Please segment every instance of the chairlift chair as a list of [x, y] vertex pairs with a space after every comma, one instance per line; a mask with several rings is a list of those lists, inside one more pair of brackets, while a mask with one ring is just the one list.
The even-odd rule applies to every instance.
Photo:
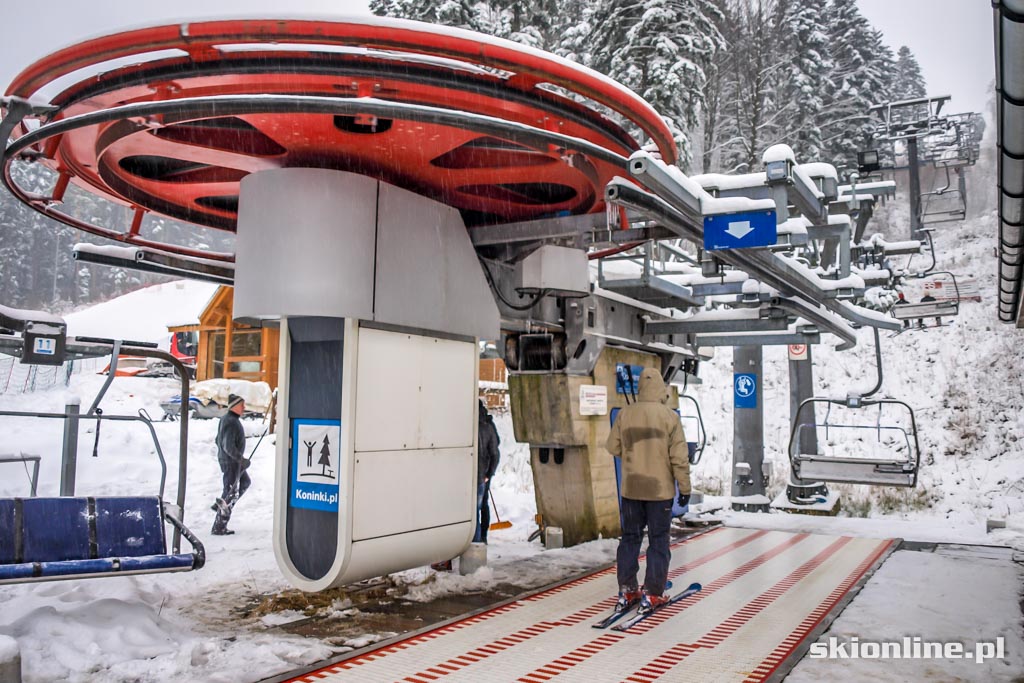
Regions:
[[[882, 387], [883, 377], [880, 345], [878, 329], [874, 328], [877, 381], [871, 390], [861, 393], [850, 393], [844, 398], [811, 397], [801, 402], [793, 418], [788, 450], [794, 478], [808, 482], [829, 482], [906, 487], [911, 488], [916, 486], [920, 464], [920, 452], [916, 419], [913, 409], [905, 402], [890, 398], [871, 398]], [[805, 431], [824, 428], [826, 442], [833, 436], [832, 431], [861, 434], [874, 431], [879, 446], [890, 449], [888, 453], [837, 455], [801, 452], [801, 444], [810, 440], [801, 438]], [[877, 407], [878, 413], [873, 424], [833, 420], [833, 412], [837, 407], [855, 414]], [[889, 406], [906, 415], [903, 422], [883, 423], [883, 412]], [[824, 422], [817, 424], [815, 407], [821, 403], [826, 406]], [[811, 422], [803, 419], [810, 410]]]
[[691, 465], [695, 465], [699, 463], [706, 445], [707, 437], [702, 417], [700, 406], [695, 397], [680, 392], [679, 397], [680, 401], [686, 400], [692, 403], [694, 408], [694, 415], [683, 415], [681, 409], [680, 411], [682, 420], [691, 420], [696, 422], [696, 441], [692, 440], [690, 434], [687, 433], [688, 458]]
[[[105, 421], [139, 421], [148, 428], [161, 466], [161, 477], [158, 495], [129, 497], [37, 497], [0, 499], [0, 584], [196, 570], [205, 564], [205, 552], [202, 542], [180, 521], [184, 503], [185, 451], [187, 444], [187, 415], [183, 406], [177, 505], [164, 501], [167, 466], [151, 419], [143, 409], [136, 415], [106, 414], [98, 407], [116, 373], [117, 359], [122, 348], [121, 341], [72, 338], [66, 342], [68, 357], [96, 357], [105, 349], [112, 357], [108, 378], [87, 413], [48, 413], [8, 410], [0, 411], [0, 416], [30, 417], [59, 419], [76, 429], [80, 420], [96, 420], [98, 438], [100, 425]], [[165, 360], [179, 368], [186, 392], [188, 384], [187, 373], [179, 360], [162, 351], [139, 344], [131, 352]], [[0, 341], [0, 351], [11, 353], [25, 348], [26, 341], [13, 335], [5, 335]], [[168, 554], [165, 522], [173, 528], [172, 551]], [[192, 545], [192, 553], [182, 553], [179, 548], [181, 535]], [[59, 347], [63, 353], [65, 343], [62, 338]]]
[[[868, 399], [856, 396], [843, 399], [814, 397], [802, 401], [796, 414], [789, 444], [789, 453], [794, 475], [803, 481], [813, 481], [906, 487], [916, 486], [920, 462], [920, 453], [915, 415], [911, 407], [905, 402], [890, 398]], [[862, 430], [875, 432], [879, 443], [895, 452], [885, 454], [836, 456], [800, 452], [801, 435], [805, 430], [825, 428], [826, 440], [834, 430]], [[831, 420], [834, 407], [841, 407], [856, 411], [877, 407], [878, 415], [874, 424], [845, 423]], [[909, 429], [897, 423], [882, 424], [883, 408], [888, 406], [902, 408], [909, 419]], [[825, 421], [821, 423], [802, 423], [800, 417], [820, 403], [827, 406]], [[890, 435], [896, 438], [887, 442], [882, 437]], [[897, 442], [898, 448], [892, 449], [892, 440]]]
[[[921, 277], [932, 275], [948, 275], [954, 287], [954, 297], [950, 299], [939, 299], [932, 301], [899, 304], [891, 307], [890, 314], [895, 318], [902, 321], [923, 321], [916, 329], [924, 329], [923, 320], [933, 318], [937, 321], [935, 327], [944, 326], [939, 320], [943, 317], [955, 317], [959, 314], [960, 294], [959, 289], [955, 275], [949, 271], [937, 271], [930, 269], [920, 274]], [[911, 324], [894, 334], [894, 336], [916, 328]]]
[[927, 192], [921, 193], [920, 221], [922, 225], [930, 225], [964, 220], [966, 216], [966, 205], [965, 180], [962, 172], [958, 167], [956, 171], [958, 178], [955, 187], [952, 180], [950, 164], [937, 164], [935, 168], [942, 168], [945, 176], [945, 185]]

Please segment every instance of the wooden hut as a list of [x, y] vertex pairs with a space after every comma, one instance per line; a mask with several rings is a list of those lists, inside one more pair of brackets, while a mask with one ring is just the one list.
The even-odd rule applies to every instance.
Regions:
[[274, 389], [278, 383], [279, 327], [253, 327], [233, 320], [233, 287], [220, 286], [199, 317], [199, 324], [173, 326], [168, 328], [170, 332], [198, 332], [198, 348], [196, 356], [196, 379], [201, 381], [214, 378], [239, 379], [267, 382]]

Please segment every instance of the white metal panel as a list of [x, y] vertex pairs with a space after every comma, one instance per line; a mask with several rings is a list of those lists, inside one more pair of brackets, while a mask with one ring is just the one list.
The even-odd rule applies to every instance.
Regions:
[[391, 324], [495, 340], [500, 336], [498, 311], [466, 228], [457, 210], [387, 183], [381, 183], [379, 201], [377, 267], [374, 320]]
[[370, 451], [401, 450], [415, 448], [417, 443], [419, 394], [418, 390], [421, 347], [421, 337], [410, 334], [402, 334], [363, 327], [359, 331], [358, 338], [357, 383], [355, 399], [355, 451]]
[[234, 316], [317, 316], [371, 318], [373, 313], [373, 289], [376, 218], [376, 181], [365, 176], [331, 170], [293, 168], [268, 170], [250, 174], [241, 181], [237, 238], [234, 301]]
[[422, 338], [420, 369], [420, 429], [417, 442], [418, 448], [445, 448], [472, 447], [474, 443], [474, 431], [477, 415], [477, 388], [476, 377], [479, 352], [475, 343], [429, 338]]
[[474, 342], [455, 341], [363, 327], [360, 331], [358, 346], [355, 448], [357, 452], [436, 448], [468, 447], [474, 444], [477, 348]]
[[462, 553], [468, 545], [475, 531], [475, 523], [468, 521], [462, 523], [420, 531], [376, 538], [353, 543], [349, 548], [350, 559], [336, 585], [342, 585], [403, 570], [413, 566], [421, 566], [450, 559]]
[[474, 448], [439, 450], [420, 450], [356, 453], [353, 483], [353, 541], [361, 540], [468, 521], [475, 506]]

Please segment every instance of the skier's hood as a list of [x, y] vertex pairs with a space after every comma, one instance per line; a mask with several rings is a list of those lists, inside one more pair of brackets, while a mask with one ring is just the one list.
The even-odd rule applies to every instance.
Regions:
[[667, 397], [667, 388], [659, 372], [653, 368], [644, 368], [640, 376], [639, 385], [638, 401], [663, 403]]

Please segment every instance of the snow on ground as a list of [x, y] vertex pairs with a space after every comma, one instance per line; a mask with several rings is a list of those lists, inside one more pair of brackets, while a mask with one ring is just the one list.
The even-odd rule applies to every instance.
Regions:
[[[190, 420], [187, 523], [207, 546], [207, 566], [198, 572], [19, 585], [0, 587], [0, 634], [15, 637], [21, 645], [25, 683], [64, 680], [72, 683], [193, 679], [221, 683], [254, 680], [327, 658], [339, 648], [270, 629], [296, 615], [278, 613], [269, 618], [239, 618], [239, 607], [264, 595], [290, 589], [279, 573], [272, 551], [273, 470], [274, 448], [272, 435], [265, 438], [255, 453], [250, 473], [254, 484], [237, 506], [230, 526], [238, 533], [227, 537], [209, 536], [214, 514], [208, 506], [221, 491], [221, 478], [214, 443], [216, 420]], [[533, 490], [526, 447], [515, 443], [509, 415], [496, 415], [503, 455], [493, 488], [500, 517], [513, 523], [512, 529], [491, 532], [487, 568], [467, 577], [420, 568], [394, 575], [395, 583], [408, 587], [407, 600], [426, 601], [450, 593], [465, 593], [498, 582], [540, 586], [612, 561], [616, 544], [613, 540], [598, 541], [573, 548], [543, 552], [539, 543], [525, 540], [535, 528]], [[158, 492], [160, 469], [148, 432], [142, 424], [106, 422], [102, 425], [97, 458], [92, 457], [96, 428], [84, 422], [79, 440], [78, 495], [142, 495]], [[43, 454], [38, 495], [58, 495], [62, 425], [30, 418], [4, 418], [5, 451]], [[134, 414], [140, 407], [160, 416], [159, 401], [177, 393], [177, 382], [159, 378], [119, 378], [113, 383], [103, 404], [107, 414]], [[69, 394], [77, 394], [87, 406], [105, 380], [104, 375], [74, 374], [70, 387], [19, 395], [0, 395], [0, 409], [61, 411]], [[174, 499], [179, 424], [159, 421], [154, 424], [168, 463], [167, 495]], [[26, 496], [29, 489], [28, 471], [19, 464], [0, 465], [0, 497]], [[250, 451], [265, 427], [260, 420], [244, 420]], [[366, 634], [365, 645], [388, 634]], [[347, 647], [359, 647], [361, 639], [354, 639]]]
[[[277, 570], [272, 549], [273, 438], [263, 439], [250, 470], [254, 484], [236, 508], [233, 537], [210, 537], [211, 503], [222, 487], [213, 444], [216, 421], [190, 421], [187, 522], [207, 544], [208, 565], [199, 572], [0, 587], [0, 636], [14, 636], [21, 646], [26, 680], [78, 682], [196, 680], [219, 682], [253, 680], [329, 657], [337, 648], [326, 642], [289, 635], [273, 627], [302, 614], [291, 610], [260, 617], [240, 617], [241, 605], [288, 588]], [[995, 321], [994, 213], [984, 209], [966, 223], [942, 225], [936, 235], [941, 266], [978, 279], [984, 301], [965, 304], [951, 327], [883, 337], [886, 379], [883, 393], [908, 400], [917, 412], [924, 462], [919, 489], [912, 491], [843, 486], [844, 514], [838, 519], [716, 511], [708, 514], [732, 525], [930, 541], [1002, 544], [1024, 550], [1024, 449], [1018, 440], [1024, 431], [1024, 384], [1016, 366], [1023, 332]], [[980, 567], [946, 555], [900, 551], [881, 569], [829, 633], [877, 639], [907, 635], [960, 639], [965, 629], [980, 640], [1006, 633], [1014, 649], [1008, 664], [985, 668], [984, 680], [1006, 678], [1008, 669], [1021, 670], [1020, 575], [1009, 563]], [[614, 560], [615, 540], [601, 540], [568, 549], [547, 551], [526, 538], [537, 527], [528, 449], [514, 441], [509, 415], [496, 415], [503, 456], [493, 488], [498, 514], [514, 526], [490, 534], [489, 566], [468, 577], [415, 568], [392, 577], [408, 590], [405, 599], [426, 601], [450, 593], [465, 593], [503, 582], [538, 585]], [[137, 424], [103, 424], [97, 458], [92, 457], [95, 426], [84, 422], [80, 441], [78, 491], [85, 496], [155, 493], [160, 471], [146, 430]], [[182, 310], [201, 309], [213, 291], [171, 284], [143, 289], [133, 307], [120, 300], [67, 316], [71, 333], [156, 340], [166, 337], [165, 324], [184, 321]], [[731, 354], [725, 348], [701, 368], [702, 384], [689, 390], [700, 399], [709, 440], [704, 459], [694, 472], [696, 486], [710, 494], [701, 509], [726, 508], [731, 466]], [[788, 473], [788, 370], [784, 348], [765, 350], [766, 445], [774, 469], [770, 495], [782, 490]], [[43, 454], [39, 495], [56, 495], [59, 481], [60, 423], [5, 417], [3, 451]], [[837, 353], [827, 344], [815, 347], [815, 371], [822, 391], [833, 395], [873, 384], [873, 349], [869, 334], [862, 331], [861, 344], [852, 352]], [[178, 391], [173, 379], [121, 378], [113, 384], [105, 404], [107, 412], [134, 413], [142, 407], [159, 417], [159, 402]], [[0, 409], [60, 410], [71, 392], [88, 405], [105, 378], [86, 372], [73, 375], [70, 387], [0, 397]], [[911, 680], [920, 678], [922, 669], [871, 668], [869, 664], [803, 660], [792, 680], [847, 679]], [[893, 240], [904, 238], [907, 216], [902, 197], [879, 213], [873, 226]], [[168, 497], [176, 488], [177, 424], [155, 424], [168, 464]], [[27, 495], [27, 472], [8, 464], [0, 466], [0, 496]], [[976, 680], [977, 669], [952, 668], [936, 669], [933, 678]], [[252, 449], [264, 426], [258, 421], [244, 421]], [[985, 519], [1006, 519], [1007, 529], [986, 534]], [[388, 635], [368, 633], [345, 644], [352, 648]], [[347, 605], [337, 605], [336, 619], [352, 614]], [[926, 589], [932, 597], [926, 603], [918, 598]], [[908, 299], [921, 296], [911, 284]]]
[[[1020, 573], [1017, 567], [1005, 561], [966, 559], [953, 551], [930, 553], [897, 551], [880, 569], [819, 642], [831, 637], [849, 645], [855, 637], [859, 642], [903, 642], [904, 638], [919, 638], [924, 642], [964, 644], [964, 652], [976, 652], [978, 642], [996, 643], [999, 637], [1004, 638], [1005, 658], [979, 662], [972, 659], [818, 659], [804, 658], [787, 678], [787, 683], [805, 683], [835, 679], [900, 683], [907, 681], [1017, 681], [1024, 668], [1024, 642], [1021, 638], [1020, 607], [1014, 596], [1020, 589]], [[920, 594], [923, 586], [927, 586], [929, 600], [906, 599]], [[993, 596], [1007, 596], [1002, 600], [994, 600]]]

